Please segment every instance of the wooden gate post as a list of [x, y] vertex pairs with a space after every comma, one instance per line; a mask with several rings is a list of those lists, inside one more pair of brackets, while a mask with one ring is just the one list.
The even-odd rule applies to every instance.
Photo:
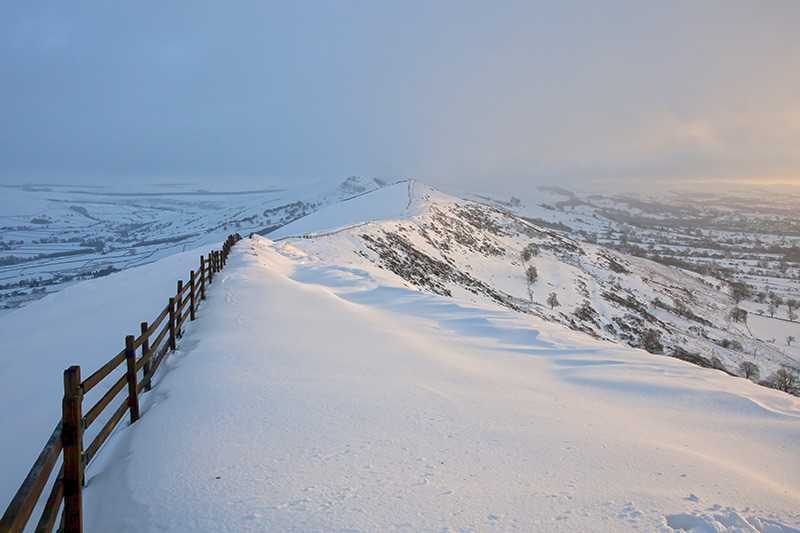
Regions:
[[183, 306], [183, 297], [182, 293], [183, 285], [183, 281], [179, 279], [177, 283], [176, 300], [176, 320], [175, 333], [177, 337], [181, 337], [182, 335], [181, 327]]
[[200, 296], [201, 300], [205, 300], [206, 296], [205, 295], [205, 282], [206, 274], [205, 276], [206, 269], [205, 260], [204, 256], [200, 256]]
[[143, 367], [143, 380], [145, 384], [145, 390], [147, 391], [151, 390], [151, 380], [150, 371], [152, 358], [152, 354], [148, 354], [149, 350], [149, 337], [144, 337], [145, 334], [148, 328], [148, 322], [145, 321], [140, 323], [140, 330], [143, 337], [142, 344], [142, 358], [146, 357]]
[[137, 387], [136, 354], [134, 345], [135, 337], [131, 335], [125, 337], [125, 352], [127, 367], [128, 400], [130, 412], [130, 420], [131, 424], [135, 423], [140, 417], [138, 396]]
[[190, 294], [190, 320], [194, 321], [196, 317], [195, 304], [195, 289], [196, 285], [195, 280], [195, 271], [191, 269], [190, 274], [190, 288], [189, 286]]
[[82, 451], [82, 394], [80, 366], [70, 366], [64, 373], [64, 396], [62, 402], [62, 426], [61, 435], [63, 451], [63, 486], [64, 502], [62, 518], [64, 533], [83, 533], [82, 498], [83, 476]]
[[175, 298], [169, 298], [169, 341], [170, 349], [174, 351], [176, 348], [175, 323]]

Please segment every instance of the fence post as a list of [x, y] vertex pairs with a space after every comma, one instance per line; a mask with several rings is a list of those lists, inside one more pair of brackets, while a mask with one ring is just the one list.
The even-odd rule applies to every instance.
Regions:
[[204, 256], [200, 256], [200, 296], [201, 300], [205, 300], [206, 296], [205, 295], [205, 283], [206, 273], [205, 275], [206, 269], [205, 260]]
[[196, 302], [195, 301], [195, 289], [196, 285], [195, 280], [195, 271], [191, 269], [190, 274], [190, 320], [194, 321], [196, 317], [195, 306]]
[[183, 284], [183, 280], [178, 280], [177, 284], [176, 301], [176, 321], [175, 332], [177, 337], [182, 337], [181, 324], [181, 320], [183, 308], [183, 299], [184, 299], [182, 294]]
[[174, 351], [176, 349], [175, 322], [175, 299], [171, 297], [169, 300], [169, 341], [170, 349]]
[[64, 396], [62, 402], [62, 426], [61, 435], [63, 451], [63, 482], [64, 504], [62, 517], [64, 533], [83, 533], [82, 502], [83, 473], [82, 454], [82, 394], [80, 366], [70, 366], [64, 373]]
[[152, 356], [147, 354], [150, 350], [149, 345], [149, 337], [144, 337], [145, 334], [148, 328], [148, 322], [145, 321], [140, 324], [141, 335], [143, 336], [142, 345], [142, 358], [146, 357], [143, 367], [143, 380], [145, 383], [145, 390], [147, 391], [151, 390], [151, 379], [150, 372]]
[[130, 414], [130, 420], [131, 424], [137, 421], [140, 417], [137, 387], [136, 356], [136, 352], [134, 347], [135, 337], [129, 334], [125, 339], [125, 352], [127, 367], [128, 399]]

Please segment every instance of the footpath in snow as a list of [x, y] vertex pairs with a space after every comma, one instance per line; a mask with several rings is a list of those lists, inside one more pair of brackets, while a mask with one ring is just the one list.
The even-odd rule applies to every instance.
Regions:
[[210, 301], [167, 363], [152, 392], [142, 397], [143, 416], [134, 426], [119, 429], [87, 472], [87, 531], [663, 531], [796, 531], [800, 524], [800, 402], [786, 395], [683, 362], [601, 342], [498, 308], [472, 305], [380, 283], [367, 270], [320, 264], [290, 244], [257, 238], [241, 240], [209, 295]]

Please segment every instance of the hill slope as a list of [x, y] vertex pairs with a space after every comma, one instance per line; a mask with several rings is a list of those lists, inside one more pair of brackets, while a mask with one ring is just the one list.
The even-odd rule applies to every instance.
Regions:
[[674, 531], [692, 526], [721, 531], [789, 531], [800, 525], [800, 467], [794, 445], [800, 435], [800, 400], [679, 361], [599, 341], [495, 304], [441, 296], [380, 281], [381, 268], [321, 262], [290, 242], [277, 243], [257, 237], [238, 243], [205, 312], [190, 329], [179, 352], [144, 403], [145, 416], [132, 428], [119, 431], [88, 474], [88, 528], [119, 531], [330, 531], [449, 531], [472, 530], [569, 531]]
[[[735, 373], [743, 360], [752, 361], [760, 366], [763, 378], [783, 365], [800, 369], [800, 353], [758, 340], [746, 324], [733, 321], [730, 314], [735, 307], [726, 284], [714, 278], [676, 269], [573, 239], [563, 233], [496, 208], [448, 196], [429, 187], [411, 182], [381, 189], [379, 205], [392, 198], [395, 204], [384, 209], [388, 216], [376, 217], [360, 205], [336, 204], [280, 229], [280, 236], [303, 235], [302, 248], [322, 262], [380, 266], [386, 280], [399, 279], [407, 285], [444, 296], [459, 295], [474, 301], [492, 301], [513, 310], [543, 318], [603, 339], [613, 340]], [[529, 286], [526, 280], [526, 269], [534, 265], [539, 278]], [[533, 251], [528, 262], [520, 257], [526, 248]], [[371, 194], [358, 199], [364, 206], [369, 205]], [[547, 305], [552, 293], [558, 305]]]

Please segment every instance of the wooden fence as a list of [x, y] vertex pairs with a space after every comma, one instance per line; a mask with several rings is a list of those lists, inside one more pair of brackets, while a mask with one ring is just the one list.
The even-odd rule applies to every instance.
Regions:
[[[184, 322], [195, 319], [198, 306], [206, 297], [207, 285], [213, 284], [214, 276], [225, 266], [231, 247], [241, 239], [237, 233], [228, 237], [221, 249], [200, 257], [199, 271], [190, 271], [188, 283], [178, 280], [176, 294], [152, 322], [141, 322], [139, 336], [129, 335], [124, 338], [124, 349], [82, 381], [80, 366], [72, 366], [64, 371], [64, 395], [62, 403], [62, 416], [40, 454], [0, 520], [0, 533], [16, 533], [25, 530], [59, 459], [63, 455], [62, 465], [52, 485], [35, 529], [36, 533], [52, 531], [61, 509], [61, 520], [58, 531], [66, 533], [78, 533], [83, 531], [82, 489], [85, 483], [84, 472], [103, 444], [127, 412], [132, 424], [140, 417], [139, 396], [142, 392], [150, 390], [153, 377], [167, 355], [176, 349], [177, 339], [181, 337]], [[125, 371], [98, 400], [84, 414], [82, 398], [124, 363]], [[111, 406], [113, 401], [123, 389], [128, 391], [124, 400], [110, 408], [112, 413], [87, 447], [83, 445], [84, 432]], [[142, 353], [137, 360], [137, 349]]]

